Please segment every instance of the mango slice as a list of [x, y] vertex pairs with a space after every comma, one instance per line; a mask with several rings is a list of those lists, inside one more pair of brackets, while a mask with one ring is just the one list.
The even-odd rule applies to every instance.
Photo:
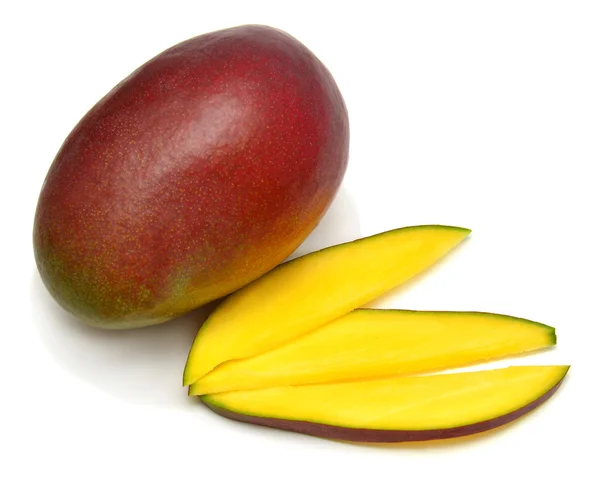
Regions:
[[365, 379], [394, 375], [407, 375], [464, 366], [548, 347], [556, 344], [555, 329], [547, 325], [515, 317], [488, 313], [358, 309], [317, 329], [281, 347], [251, 358], [225, 362], [190, 386], [190, 395], [210, 394], [228, 391]]
[[426, 225], [398, 229], [327, 248], [282, 264], [252, 283], [228, 297], [213, 313], [200, 329], [192, 346], [184, 372], [184, 385], [191, 384], [225, 361], [250, 357], [270, 350], [311, 331], [365, 304], [415, 276], [435, 263], [466, 238], [471, 230], [450, 226]]
[[514, 420], [539, 406], [557, 390], [570, 366], [515, 366], [506, 368], [463, 373], [391, 378], [355, 382], [270, 388], [251, 391], [239, 391], [203, 396], [203, 401], [217, 413], [235, 420], [327, 438], [365, 442], [395, 442], [440, 439], [468, 435], [495, 428]]

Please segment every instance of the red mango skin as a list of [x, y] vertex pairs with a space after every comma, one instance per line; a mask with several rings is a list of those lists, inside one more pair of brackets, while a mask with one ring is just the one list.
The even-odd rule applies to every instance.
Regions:
[[337, 192], [347, 168], [349, 143], [348, 113], [341, 94], [330, 72], [306, 47], [285, 32], [265, 26], [247, 25], [205, 34], [183, 42], [152, 58], [117, 85], [82, 118], [64, 142], [50, 168], [40, 194], [34, 222], [33, 240], [36, 263], [45, 286], [60, 305], [90, 325], [112, 329], [141, 327], [164, 322], [236, 290], [264, 274], [288, 257], [318, 224]]

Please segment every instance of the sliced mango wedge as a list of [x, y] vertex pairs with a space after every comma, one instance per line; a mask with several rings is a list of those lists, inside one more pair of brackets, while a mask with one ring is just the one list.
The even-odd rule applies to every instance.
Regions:
[[425, 225], [398, 229], [327, 248], [284, 263], [244, 288], [233, 294], [221, 303], [200, 329], [191, 348], [185, 368], [183, 381], [184, 385], [190, 385], [225, 361], [250, 357], [266, 352], [309, 332], [367, 303], [425, 270], [443, 257], [469, 235], [470, 230], [451, 226]]
[[508, 368], [451, 374], [440, 374], [425, 376], [399, 377], [342, 383], [296, 386], [231, 392], [202, 396], [203, 401], [217, 413], [235, 420], [327, 438], [363, 442], [396, 442], [441, 439], [472, 434], [495, 428], [514, 420], [539, 406], [557, 390], [570, 366], [513, 366]]
[[489, 313], [358, 309], [278, 348], [250, 358], [225, 362], [190, 386], [190, 395], [201, 395], [230, 391], [281, 386], [335, 382], [395, 375], [407, 375], [459, 367], [550, 347], [556, 344], [555, 329], [547, 325], [510, 316]]

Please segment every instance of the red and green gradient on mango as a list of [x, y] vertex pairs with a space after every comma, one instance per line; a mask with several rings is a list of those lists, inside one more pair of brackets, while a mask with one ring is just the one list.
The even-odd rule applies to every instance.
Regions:
[[201, 35], [172, 47], [141, 66], [106, 95], [80, 121], [63, 144], [48, 173], [41, 192], [35, 217], [34, 244], [36, 261], [44, 283], [57, 301], [74, 315], [97, 327], [130, 328], [160, 323], [237, 290], [272, 269], [294, 251], [319, 222], [339, 189], [348, 162], [349, 130], [346, 106], [331, 74], [307, 48], [286, 33], [265, 26], [243, 26]]
[[228, 296], [201, 327], [190, 351], [183, 378], [190, 395], [196, 395], [215, 412], [232, 419], [334, 439], [385, 442], [438, 439], [476, 433], [508, 423], [539, 406], [558, 390], [569, 366], [527, 366], [454, 374], [445, 370], [552, 347], [556, 342], [554, 327], [510, 316], [475, 312], [372, 310], [365, 305], [431, 267], [468, 237], [469, 229], [440, 225], [423, 225], [396, 229], [318, 251], [282, 264], [318, 224], [339, 189], [348, 163], [349, 127], [346, 106], [330, 72], [306, 47], [284, 32], [270, 27], [252, 25], [221, 30], [187, 40], [158, 55], [133, 72], [90, 109], [65, 140], [49, 170], [39, 198], [34, 225], [34, 252], [41, 278], [57, 302], [80, 319], [96, 327], [119, 329], [142, 327], [167, 321], [217, 298]]

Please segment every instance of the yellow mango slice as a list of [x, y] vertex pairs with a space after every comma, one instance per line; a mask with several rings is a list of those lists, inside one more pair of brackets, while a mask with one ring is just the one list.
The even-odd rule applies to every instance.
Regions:
[[394, 442], [439, 439], [478, 433], [510, 422], [539, 406], [555, 392], [568, 371], [569, 366], [514, 366], [501, 369], [423, 376], [399, 377], [342, 383], [282, 387], [247, 391], [239, 391], [203, 396], [203, 401], [217, 413], [235, 420], [329, 438], [365, 442]]
[[435, 263], [466, 238], [471, 230], [450, 226], [426, 225], [398, 229], [327, 248], [284, 263], [252, 283], [233, 294], [221, 303], [200, 329], [190, 351], [184, 373], [184, 385], [191, 384], [225, 361], [250, 357], [275, 348], [363, 305], [415, 276]]
[[225, 362], [190, 386], [190, 395], [201, 395], [237, 390], [343, 381], [395, 375], [407, 375], [464, 366], [548, 347], [556, 344], [555, 329], [546, 325], [515, 317], [488, 313], [358, 309], [278, 348], [250, 358]]

